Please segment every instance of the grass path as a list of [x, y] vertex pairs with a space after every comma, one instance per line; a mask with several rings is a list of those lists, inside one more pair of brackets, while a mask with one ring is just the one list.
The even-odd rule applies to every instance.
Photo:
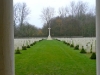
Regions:
[[96, 61], [94, 60], [89, 59], [89, 57], [88, 56], [84, 54], [80, 54], [78, 50], [73, 50], [73, 48], [70, 48], [70, 47], [66, 45], [62, 42], [55, 40], [50, 40], [52, 41], [46, 40], [42, 40], [44, 41], [38, 42], [38, 43], [27, 50], [23, 51], [20, 52], [23, 54], [16, 54], [15, 57], [15, 61], [16, 75], [96, 75]]

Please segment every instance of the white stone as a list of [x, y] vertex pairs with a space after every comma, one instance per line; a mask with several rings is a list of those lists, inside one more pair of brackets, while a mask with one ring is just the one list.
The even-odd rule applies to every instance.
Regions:
[[47, 39], [48, 40], [52, 40], [50, 33], [50, 29], [52, 28], [48, 28], [49, 30], [49, 35]]

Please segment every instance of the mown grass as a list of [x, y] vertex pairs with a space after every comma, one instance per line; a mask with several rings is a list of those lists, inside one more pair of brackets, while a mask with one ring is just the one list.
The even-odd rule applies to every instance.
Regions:
[[16, 75], [96, 75], [96, 60], [92, 60], [85, 54], [81, 54], [80, 51], [76, 50], [75, 50], [72, 48], [71, 48], [62, 42], [55, 40], [50, 40], [52, 41], [46, 40], [42, 40], [44, 41], [38, 42], [38, 43], [27, 50], [23, 51], [20, 52], [23, 54], [16, 54], [15, 57], [15, 71]]

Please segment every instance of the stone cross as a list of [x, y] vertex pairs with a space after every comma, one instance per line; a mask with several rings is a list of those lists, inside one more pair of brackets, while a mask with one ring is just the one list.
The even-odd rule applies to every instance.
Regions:
[[48, 30], [49, 28], [49, 34], [47, 40], [52, 40], [50, 33], [50, 29], [51, 29], [49, 26]]
[[50, 29], [52, 28], [48, 28], [49, 30], [49, 37], [50, 35]]

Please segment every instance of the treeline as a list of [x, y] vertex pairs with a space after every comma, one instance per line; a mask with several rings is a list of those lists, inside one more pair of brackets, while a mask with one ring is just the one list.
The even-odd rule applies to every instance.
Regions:
[[[51, 26], [51, 36], [78, 36], [91, 37], [95, 37], [96, 35], [96, 27], [95, 20], [95, 16], [89, 14], [85, 14], [83, 19], [83, 17], [80, 18], [80, 19], [76, 17], [76, 16], [72, 18], [72, 16], [64, 17], [56, 17], [53, 19], [52, 20], [50, 26], [51, 24], [50, 28]], [[42, 29], [42, 32], [46, 35], [48, 35], [48, 25], [44, 25]]]
[[42, 13], [42, 17], [41, 17], [44, 23], [43, 27], [42, 28], [38, 28], [33, 25], [32, 25], [28, 23], [27, 22], [25, 18], [27, 17], [28, 14], [26, 14], [26, 17], [25, 17], [22, 19], [23, 21], [15, 19], [14, 20], [15, 34], [14, 32], [15, 37], [28, 37], [43, 36], [43, 37], [46, 36], [47, 38], [48, 34], [48, 28], [50, 25], [51, 29], [51, 36], [62, 36], [67, 37], [76, 36], [91, 37], [95, 37], [96, 35], [96, 31], [95, 16], [96, 16], [95, 13], [95, 9], [94, 7], [90, 8], [87, 3], [85, 3], [81, 1], [80, 1], [76, 3], [73, 0], [70, 4], [70, 6], [63, 7], [59, 8], [58, 12], [58, 16], [54, 17], [53, 14], [55, 13], [53, 8], [48, 7], [44, 9], [43, 9]]
[[40, 31], [40, 29], [36, 27], [35, 26], [28, 23], [28, 22], [30, 11], [26, 4], [27, 3], [17, 3], [13, 6], [14, 10], [14, 35], [15, 39], [17, 37], [28, 37], [41, 36], [38, 34]]

